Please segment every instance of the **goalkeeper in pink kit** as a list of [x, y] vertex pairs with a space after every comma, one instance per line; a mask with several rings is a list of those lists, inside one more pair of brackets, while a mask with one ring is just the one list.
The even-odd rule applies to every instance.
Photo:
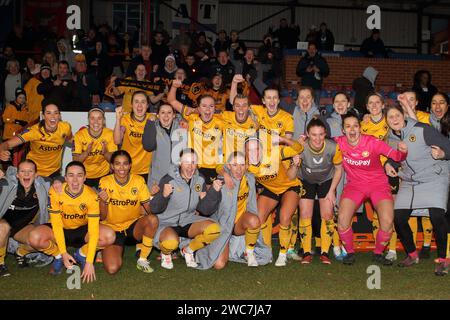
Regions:
[[335, 138], [342, 152], [344, 169], [347, 175], [347, 181], [340, 201], [338, 217], [338, 232], [348, 254], [344, 259], [343, 264], [352, 265], [355, 261], [353, 241], [352, 221], [354, 213], [366, 199], [370, 199], [379, 216], [380, 228], [376, 238], [373, 260], [377, 263], [390, 266], [393, 262], [384, 258], [383, 252], [391, 237], [393, 229], [394, 206], [389, 183], [379, 156], [383, 155], [397, 162], [405, 161], [407, 154], [407, 145], [403, 142], [398, 142], [398, 150], [393, 149], [383, 141], [371, 136], [361, 134], [359, 119], [354, 115], [350, 113], [343, 117], [343, 136]]

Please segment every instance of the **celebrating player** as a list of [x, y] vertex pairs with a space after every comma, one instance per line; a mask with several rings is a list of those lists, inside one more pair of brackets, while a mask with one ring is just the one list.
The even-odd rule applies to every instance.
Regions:
[[139, 259], [137, 261], [137, 269], [146, 273], [151, 273], [153, 270], [150, 265], [148, 258], [153, 246], [153, 240], [155, 232], [158, 226], [158, 220], [155, 215], [150, 213], [150, 194], [144, 179], [138, 175], [130, 173], [132, 168], [132, 160], [130, 155], [124, 150], [120, 150], [113, 153], [111, 157], [111, 168], [114, 173], [102, 178], [99, 185], [100, 211], [102, 219], [102, 224], [108, 226], [114, 230], [116, 235], [114, 243], [103, 250], [102, 255], [105, 270], [110, 274], [114, 274], [118, 272], [122, 265], [122, 257], [125, 244], [129, 243], [134, 244], [142, 242]]
[[380, 161], [380, 154], [397, 161], [402, 161], [406, 159], [407, 153], [407, 146], [402, 141], [398, 143], [398, 150], [394, 150], [384, 142], [371, 136], [361, 134], [361, 127], [356, 115], [349, 113], [343, 117], [343, 128], [344, 136], [335, 138], [343, 155], [343, 166], [348, 178], [341, 197], [338, 220], [338, 229], [340, 237], [348, 254], [343, 260], [344, 264], [354, 264], [355, 258], [353, 243], [352, 219], [355, 212], [365, 199], [370, 199], [378, 214], [380, 225], [380, 229], [377, 235], [374, 253], [374, 262], [389, 265], [393, 262], [385, 259], [382, 254], [391, 236], [393, 225], [393, 200], [387, 178]]

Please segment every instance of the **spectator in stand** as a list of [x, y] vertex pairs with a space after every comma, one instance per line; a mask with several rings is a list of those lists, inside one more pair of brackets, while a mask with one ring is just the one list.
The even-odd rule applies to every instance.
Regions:
[[378, 71], [373, 67], [369, 66], [364, 71], [362, 77], [357, 78], [352, 82], [352, 87], [355, 92], [354, 107], [358, 112], [361, 119], [362, 119], [362, 116], [368, 112], [366, 106], [366, 99], [369, 93], [375, 90], [375, 82], [378, 75]]
[[42, 108], [42, 103], [44, 96], [38, 93], [37, 89], [38, 85], [47, 80], [51, 81], [51, 67], [45, 63], [40, 66], [40, 70], [39, 74], [30, 79], [25, 85], [24, 89], [28, 98], [28, 104], [30, 115], [32, 125], [38, 121], [40, 116], [40, 112]]
[[179, 49], [175, 49], [173, 53], [173, 54], [175, 57], [177, 65], [181, 65], [185, 63], [186, 62], [186, 58], [189, 53], [190, 46], [187, 44], [181, 44], [179, 47]]
[[273, 82], [278, 83], [282, 75], [282, 56], [279, 48], [274, 46], [273, 43], [272, 37], [269, 33], [264, 36], [263, 45], [259, 46], [257, 59], [261, 64], [269, 66], [263, 73], [263, 82], [268, 85], [272, 84]]
[[233, 65], [229, 59], [229, 56], [227, 51], [220, 51], [217, 57], [217, 61], [211, 66], [209, 76], [211, 78], [219, 72], [222, 76], [223, 82], [226, 86], [230, 84], [232, 80], [235, 73], [235, 69]]
[[372, 32], [371, 36], [365, 39], [361, 45], [360, 52], [364, 54], [366, 57], [385, 58], [386, 56], [386, 51], [385, 46], [383, 41], [380, 37], [380, 31], [377, 29], [373, 29]]
[[3, 48], [3, 52], [0, 56], [0, 72], [4, 72], [6, 69], [6, 65], [9, 60], [15, 60], [15, 54], [13, 48], [10, 46], [6, 46]]
[[75, 64], [74, 56], [75, 56], [72, 50], [71, 46], [67, 40], [63, 38], [60, 38], [57, 43], [59, 58], [58, 56], [58, 61], [67, 61], [69, 65], [71, 71]]
[[169, 45], [168, 44], [170, 40], [170, 36], [168, 32], [164, 29], [164, 24], [160, 19], [157, 24], [156, 29], [155, 28], [154, 32], [160, 32], [163, 36], [163, 43], [167, 45]]
[[81, 47], [83, 51], [84, 54], [89, 55], [93, 54], [94, 53], [96, 49], [97, 37], [97, 33], [95, 29], [96, 28], [90, 28], [88, 32], [86, 37], [81, 41]]
[[15, 99], [8, 104], [3, 113], [3, 121], [4, 125], [3, 136], [3, 141], [10, 139], [21, 132], [31, 121], [29, 109], [27, 103], [27, 97], [25, 91], [21, 88], [17, 88], [15, 94]]
[[30, 57], [29, 56], [26, 60], [26, 65], [24, 69], [23, 76], [23, 81], [24, 85], [32, 78], [37, 74], [40, 72], [40, 64], [36, 64], [34, 59]]
[[59, 110], [64, 111], [72, 107], [72, 101], [76, 94], [76, 87], [74, 84], [74, 82], [69, 70], [69, 65], [67, 61], [60, 61], [58, 65], [58, 73], [55, 80], [50, 79], [45, 81], [38, 85], [37, 90], [38, 94], [44, 95], [43, 105], [54, 104], [59, 107]]
[[317, 106], [319, 106], [320, 96], [322, 88], [323, 79], [329, 75], [329, 68], [328, 64], [325, 59], [318, 54], [317, 48], [315, 43], [309, 43], [308, 48], [307, 54], [298, 63], [296, 72], [297, 76], [301, 77], [301, 85], [304, 86], [311, 87], [314, 91], [315, 101]]
[[218, 34], [218, 38], [216, 40], [214, 44], [214, 50], [216, 57], [217, 55], [217, 53], [221, 51], [226, 50], [230, 47], [230, 41], [225, 30], [220, 30]]
[[311, 25], [308, 33], [305, 39], [306, 42], [311, 43], [316, 43], [318, 36], [318, 31], [316, 25]]
[[203, 71], [204, 67], [202, 68], [198, 62], [196, 61], [194, 53], [190, 52], [189, 52], [186, 57], [185, 59], [185, 63], [181, 65], [181, 68], [185, 70], [187, 79], [191, 82], [197, 82], [201, 79], [200, 78], [204, 76], [204, 72]]
[[87, 111], [93, 106], [97, 106], [100, 102], [99, 90], [99, 86], [98, 81], [93, 73], [87, 73], [87, 65], [85, 55], [81, 54], [77, 54], [75, 58], [76, 63], [75, 64], [73, 79], [76, 90], [77, 93], [72, 102], [72, 106], [74, 110], [79, 111]]
[[134, 71], [136, 70], [137, 65], [141, 64], [145, 65], [146, 71], [146, 75], [145, 79], [148, 80], [152, 80], [153, 72], [154, 68], [155, 68], [159, 67], [157, 65], [153, 65], [150, 56], [151, 58], [152, 51], [151, 47], [147, 44], [142, 44], [140, 50], [140, 54], [137, 56], [133, 58], [128, 67], [126, 74], [127, 77], [132, 76], [134, 75]]
[[163, 66], [164, 64], [165, 57], [170, 54], [170, 51], [168, 47], [164, 42], [165, 41], [163, 33], [157, 30], [154, 34], [153, 41], [151, 45], [151, 50], [152, 52], [150, 60], [152, 61], [154, 65]]
[[[12, 31], [6, 40], [6, 42], [7, 46], [11, 46], [16, 51], [24, 51], [31, 50], [32, 48], [32, 43], [30, 43], [24, 38], [23, 33], [23, 29], [21, 25], [17, 24], [16, 24], [13, 29]], [[16, 57], [20, 63], [26, 62], [25, 61], [27, 54], [28, 53], [17, 53]]]
[[19, 61], [15, 60], [9, 60], [6, 65], [6, 69], [7, 73], [6, 77], [3, 77], [2, 86], [4, 94], [3, 101], [5, 105], [11, 101], [15, 101], [15, 93], [17, 88], [23, 88], [23, 76], [20, 71]]
[[54, 52], [50, 51], [49, 51], [45, 53], [43, 57], [43, 63], [47, 63], [50, 66], [52, 75], [56, 75], [58, 72], [58, 61]]
[[282, 18], [278, 29], [272, 32], [269, 30], [273, 37], [278, 39], [279, 44], [281, 50], [290, 49], [294, 49], [297, 47], [297, 43], [299, 39], [300, 29], [298, 25], [293, 25], [289, 26], [287, 20], [284, 18]]
[[415, 73], [414, 78], [414, 84], [412, 90], [416, 93], [419, 103], [416, 109], [423, 111], [429, 112], [431, 107], [431, 102], [432, 98], [438, 91], [436, 87], [431, 83], [431, 73], [427, 70], [420, 70]]
[[188, 29], [185, 25], [181, 24], [179, 30], [179, 34], [172, 40], [171, 45], [171, 49], [174, 51], [180, 49], [180, 46], [184, 44], [188, 46], [188, 48], [191, 48], [192, 42], [192, 37]]
[[109, 57], [104, 49], [102, 41], [97, 41], [95, 45], [95, 50], [92, 52], [91, 50], [86, 56], [88, 68], [88, 73], [93, 74], [97, 78], [99, 87], [99, 92], [100, 100], [102, 100], [104, 91], [105, 91], [105, 87], [106, 79], [110, 76], [112, 72], [112, 68]]
[[196, 57], [202, 61], [205, 61], [211, 58], [214, 54], [212, 46], [208, 41], [207, 42], [206, 36], [204, 31], [198, 33], [197, 40], [194, 45], [194, 46], [193, 50], [196, 55]]
[[234, 60], [242, 60], [244, 56], [247, 49], [247, 48], [244, 42], [239, 39], [239, 36], [238, 31], [234, 30], [233, 29], [230, 33], [231, 38], [229, 44], [229, 50], [230, 54]]
[[165, 62], [163, 66], [158, 72], [158, 76], [162, 79], [166, 79], [170, 80], [174, 79], [175, 74], [178, 67], [176, 63], [174, 55], [170, 54], [165, 58]]
[[335, 41], [333, 33], [328, 29], [326, 23], [322, 22], [320, 26], [320, 30], [318, 31], [316, 41], [315, 41], [318, 46], [318, 50], [321, 51], [333, 51]]
[[111, 64], [112, 69], [112, 73], [116, 76], [120, 78], [123, 77], [124, 73], [123, 64], [122, 65], [123, 59], [123, 53], [120, 48], [120, 46], [117, 40], [117, 37], [113, 34], [109, 34], [111, 35], [108, 35], [107, 49], [107, 53], [109, 57]]

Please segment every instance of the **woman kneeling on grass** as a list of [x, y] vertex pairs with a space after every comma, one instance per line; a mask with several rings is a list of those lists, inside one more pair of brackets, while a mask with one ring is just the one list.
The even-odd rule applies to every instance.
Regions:
[[142, 242], [140, 254], [137, 264], [137, 269], [146, 273], [154, 272], [147, 259], [153, 247], [153, 238], [158, 225], [158, 220], [156, 216], [150, 213], [150, 193], [144, 178], [137, 174], [130, 174], [132, 161], [128, 151], [120, 150], [113, 153], [111, 157], [111, 168], [114, 173], [102, 178], [99, 185], [100, 211], [103, 224], [112, 228], [116, 234], [116, 238], [114, 243], [103, 250], [102, 255], [105, 270], [110, 274], [114, 274], [118, 272], [122, 265], [122, 258], [125, 244], [135, 244]]

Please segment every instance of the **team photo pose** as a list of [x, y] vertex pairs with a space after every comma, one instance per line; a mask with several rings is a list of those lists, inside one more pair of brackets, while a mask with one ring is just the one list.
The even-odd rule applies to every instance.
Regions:
[[[216, 213], [210, 217], [219, 222], [221, 229], [221, 234], [219, 238], [206, 248], [202, 249], [197, 252], [197, 258], [200, 268], [206, 269], [212, 266], [216, 269], [222, 269], [227, 265], [228, 261], [233, 261], [246, 262], [249, 267], [256, 267], [260, 264], [267, 264], [271, 259], [271, 250], [263, 244], [262, 237], [259, 237], [260, 231], [260, 221], [258, 217], [256, 195], [255, 177], [246, 171], [246, 161], [244, 153], [238, 151], [231, 154], [223, 170], [224, 175], [227, 175], [233, 182], [233, 188], [230, 190], [227, 185], [222, 188], [222, 200]], [[240, 239], [244, 238], [244, 244], [242, 247]], [[241, 256], [244, 256], [246, 260], [242, 260]]]
[[154, 271], [150, 264], [148, 258], [153, 247], [153, 241], [154, 235], [158, 226], [158, 218], [150, 212], [150, 193], [144, 179], [139, 175], [131, 173], [132, 165], [132, 159], [128, 152], [124, 150], [118, 150], [113, 153], [111, 157], [111, 168], [113, 173], [101, 179], [99, 184], [100, 194], [99, 192], [101, 220], [102, 225], [110, 227], [115, 233], [115, 241], [110, 245], [104, 248], [102, 252], [102, 257], [105, 269], [110, 274], [114, 274], [118, 272], [122, 265], [124, 248], [126, 244], [134, 245], [141, 243], [139, 257], [137, 261], [137, 269], [145, 273], [150, 273]]
[[217, 179], [213, 182], [211, 188], [207, 189], [205, 179], [198, 172], [198, 159], [194, 149], [188, 148], [181, 151], [179, 165], [173, 165], [159, 183], [159, 191], [152, 199], [150, 203], [152, 212], [158, 216], [159, 226], [155, 236], [155, 245], [162, 251], [161, 266], [166, 269], [172, 269], [173, 265], [171, 253], [178, 248], [182, 238], [193, 239], [181, 248], [181, 252], [185, 259], [187, 267], [194, 268], [198, 267], [194, 253], [198, 250], [210, 244], [220, 236], [221, 230], [220, 225], [209, 217], [218, 209], [221, 199], [222, 180]]
[[1, 191], [0, 196], [0, 277], [11, 275], [5, 263], [5, 258], [7, 250], [8, 238], [12, 238], [20, 243], [19, 247], [15, 253], [16, 261], [19, 267], [26, 267], [28, 264], [26, 260], [26, 254], [36, 251], [30, 244], [30, 233], [38, 226], [49, 222], [48, 208], [48, 191], [51, 185], [38, 175], [36, 165], [32, 160], [23, 160], [17, 168], [10, 166], [5, 175], [1, 172], [2, 176], [0, 180]]
[[340, 237], [348, 254], [343, 260], [344, 264], [350, 265], [355, 263], [355, 251], [353, 245], [352, 219], [355, 212], [366, 199], [370, 199], [378, 214], [380, 229], [377, 234], [373, 259], [377, 263], [391, 265], [392, 261], [386, 259], [382, 254], [391, 236], [393, 229], [393, 200], [388, 180], [380, 160], [381, 154], [396, 161], [405, 161], [408, 148], [404, 142], [398, 142], [398, 151], [392, 148], [384, 142], [371, 136], [362, 134], [358, 117], [350, 112], [343, 117], [343, 136], [335, 138], [343, 156], [343, 167], [346, 173], [347, 179], [339, 205], [338, 222], [338, 229]]
[[154, 116], [146, 112], [149, 104], [149, 99], [146, 93], [142, 91], [135, 91], [131, 97], [132, 109], [131, 113], [126, 113], [122, 107], [117, 107], [115, 111], [116, 113], [116, 121], [114, 129], [114, 143], [117, 145], [121, 145], [120, 149], [126, 151], [132, 157], [133, 165], [131, 168], [131, 173], [139, 175], [147, 181], [152, 157], [152, 153], [143, 149], [142, 138], [147, 121], [154, 118]]
[[[450, 159], [450, 140], [431, 127], [411, 119], [406, 120], [402, 109], [396, 106], [387, 108], [387, 120], [390, 128], [389, 139], [407, 144], [408, 154], [405, 162], [402, 162], [398, 175], [401, 180], [399, 190], [395, 200], [395, 227], [408, 256], [398, 265], [402, 267], [408, 267], [418, 263], [419, 258], [408, 221], [413, 209], [428, 209], [436, 240], [437, 245], [438, 263], [435, 269], [435, 274], [441, 276], [447, 274], [450, 263], [447, 257], [447, 250], [448, 222], [445, 215], [447, 208], [449, 181], [448, 163], [444, 160]], [[386, 169], [387, 174], [393, 176], [398, 174], [389, 160]]]
[[302, 153], [293, 157], [294, 172], [302, 182], [302, 187], [304, 191], [299, 202], [300, 217], [299, 228], [304, 252], [301, 264], [308, 264], [312, 262], [313, 257], [311, 253], [312, 229], [312, 220], [315, 198], [319, 199], [321, 222], [320, 239], [321, 237], [321, 252], [320, 259], [323, 264], [331, 264], [328, 253], [335, 230], [333, 216], [336, 203], [336, 190], [342, 175], [342, 154], [336, 142], [326, 138], [326, 128], [324, 123], [318, 119], [312, 119], [307, 126], [307, 138]]
[[86, 169], [86, 180], [85, 184], [97, 189], [100, 179], [110, 173], [110, 166], [109, 162], [111, 158], [111, 154], [117, 150], [117, 146], [114, 142], [113, 131], [110, 129], [105, 127], [105, 115], [103, 110], [98, 108], [93, 108], [88, 113], [88, 126], [81, 129], [75, 134], [72, 155], [74, 161], [78, 161], [83, 163]]
[[72, 138], [71, 126], [68, 122], [62, 121], [58, 106], [54, 104], [48, 104], [43, 107], [42, 112], [43, 120], [27, 129], [21, 133], [0, 144], [0, 160], [7, 161], [11, 155], [10, 150], [24, 143], [30, 142], [30, 151], [27, 155], [27, 159], [33, 160], [37, 164], [38, 174], [42, 177], [52, 179], [61, 175], [61, 164], [64, 145], [67, 142], [71, 142]]
[[[82, 271], [82, 281], [91, 282], [96, 280], [94, 264], [94, 259], [97, 249], [111, 244], [114, 240], [114, 233], [110, 228], [99, 225], [100, 215], [98, 197], [96, 192], [84, 183], [86, 179], [86, 172], [82, 163], [73, 160], [65, 168], [65, 182], [59, 191], [54, 185], [49, 191], [49, 212], [51, 225], [41, 225], [30, 233], [30, 242], [31, 246], [55, 258], [50, 270], [50, 274], [55, 275], [61, 274], [64, 267], [69, 269], [75, 264], [79, 264]], [[68, 246], [78, 248], [72, 256], [67, 250]]]

